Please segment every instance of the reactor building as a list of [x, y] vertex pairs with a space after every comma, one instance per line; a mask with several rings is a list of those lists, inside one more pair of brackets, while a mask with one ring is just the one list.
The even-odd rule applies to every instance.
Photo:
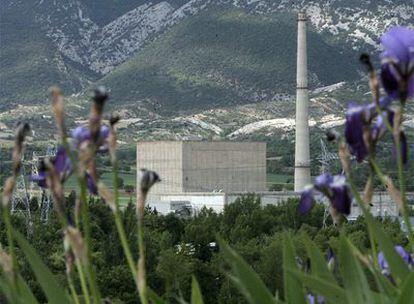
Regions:
[[210, 207], [220, 212], [226, 203], [229, 195], [245, 193], [262, 192], [266, 190], [266, 143], [262, 142], [193, 141], [155, 141], [153, 142], [141, 142], [137, 144], [137, 169], [144, 168], [155, 171], [160, 175], [162, 182], [155, 185], [151, 190], [148, 199], [150, 205], [161, 212], [174, 211], [174, 208], [194, 208], [199, 209], [203, 206]]

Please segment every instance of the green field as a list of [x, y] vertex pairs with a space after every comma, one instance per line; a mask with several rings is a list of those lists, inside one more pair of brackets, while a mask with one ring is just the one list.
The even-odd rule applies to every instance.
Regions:
[[284, 187], [288, 188], [289, 187], [293, 187], [293, 177], [290, 175], [277, 174], [273, 173], [268, 173], [267, 176], [267, 188], [271, 187], [273, 185], [279, 185], [280, 187]]

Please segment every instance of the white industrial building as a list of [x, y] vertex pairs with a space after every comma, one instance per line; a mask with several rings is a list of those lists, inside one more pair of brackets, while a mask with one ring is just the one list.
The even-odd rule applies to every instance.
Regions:
[[[217, 212], [221, 212], [227, 204], [233, 203], [239, 197], [248, 193], [254, 193], [260, 197], [262, 205], [278, 204], [290, 198], [299, 197], [298, 192], [272, 192], [266, 191], [266, 143], [252, 142], [162, 141], [155, 142], [141, 142], [137, 144], [137, 169], [144, 168], [156, 171], [163, 180], [151, 189], [148, 199], [149, 206], [156, 209], [161, 214], [175, 213], [183, 215], [191, 215], [196, 213], [204, 207], [210, 208]], [[398, 211], [396, 206], [392, 201], [387, 192], [376, 192], [373, 197], [373, 206], [371, 210], [374, 216], [398, 216]], [[363, 213], [354, 202], [350, 219], [354, 219]], [[408, 196], [410, 200], [414, 200], [414, 196], [411, 192]]]
[[158, 141], [156, 142], [141, 142], [137, 144], [137, 169], [144, 168], [156, 171], [160, 175], [162, 182], [155, 185], [151, 190], [148, 200], [149, 204], [159, 211], [164, 210], [178, 208], [179, 202], [186, 208], [198, 209], [205, 205], [221, 212], [232, 193], [246, 193], [266, 191], [266, 143], [261, 142], [197, 141]]

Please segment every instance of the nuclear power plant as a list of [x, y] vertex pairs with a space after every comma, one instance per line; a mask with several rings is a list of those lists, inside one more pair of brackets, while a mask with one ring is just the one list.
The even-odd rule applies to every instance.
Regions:
[[308, 106], [309, 100], [308, 92], [307, 59], [306, 23], [307, 17], [305, 12], [301, 10], [298, 15], [297, 57], [297, 76], [296, 99], [296, 105], [295, 156], [294, 189], [295, 193], [303, 190], [305, 186], [311, 184], [310, 165], [310, 151], [309, 128]]
[[306, 14], [303, 10], [298, 13], [297, 58], [296, 114], [294, 186], [294, 192], [276, 193], [266, 192], [266, 143], [230, 142], [212, 142], [178, 141], [142, 142], [137, 144], [137, 169], [144, 168], [156, 171], [162, 178], [164, 182], [155, 185], [149, 198], [150, 205], [166, 213], [173, 211], [177, 212], [183, 209], [198, 209], [205, 205], [221, 212], [226, 204], [233, 201], [242, 194], [251, 193], [260, 193], [263, 202], [278, 202], [297, 195], [307, 185], [311, 183], [310, 168], [309, 126], [308, 121], [308, 105], [309, 101], [308, 92], [307, 65]]
[[[163, 214], [174, 213], [181, 215], [194, 215], [204, 207], [210, 208], [217, 212], [221, 212], [227, 204], [232, 203], [242, 195], [253, 193], [259, 197], [262, 205], [273, 204], [278, 204], [290, 198], [298, 197], [303, 189], [311, 183], [310, 164], [310, 140], [308, 108], [309, 104], [307, 61], [306, 12], [299, 11], [297, 21], [298, 25], [297, 46], [296, 124], [295, 135], [294, 191], [266, 191], [266, 144], [260, 142], [208, 141], [175, 141], [141, 142], [137, 144], [137, 169], [144, 168], [156, 171], [162, 177], [162, 182], [154, 186], [148, 199], [150, 207]], [[374, 216], [398, 216], [398, 211], [387, 193], [376, 192], [373, 197], [373, 202], [376, 207], [371, 210]], [[356, 219], [362, 212], [355, 204], [348, 219]], [[320, 160], [323, 168], [329, 163], [323, 156]], [[414, 193], [409, 195], [414, 199]]]

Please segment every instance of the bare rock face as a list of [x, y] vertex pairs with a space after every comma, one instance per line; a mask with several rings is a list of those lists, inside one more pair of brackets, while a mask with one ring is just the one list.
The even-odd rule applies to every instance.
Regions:
[[50, 37], [61, 54], [72, 61], [78, 63], [94, 72], [103, 75], [110, 73], [115, 67], [126, 60], [158, 35], [187, 17], [214, 6], [221, 5], [226, 7], [231, 6], [245, 10], [252, 14], [260, 14], [264, 15], [282, 11], [291, 12], [300, 8], [306, 9], [311, 24], [315, 30], [321, 33], [330, 33], [333, 39], [343, 39], [355, 49], [378, 48], [378, 37], [385, 29], [394, 24], [412, 23], [414, 19], [414, 6], [409, 4], [410, 1], [338, 1], [305, 1], [241, 0], [228, 1], [224, 0], [200, 0], [180, 1], [185, 3], [180, 6], [164, 1], [140, 1], [145, 3], [117, 17], [105, 25], [98, 25], [91, 16], [90, 8], [80, 0], [57, 1], [47, 0], [41, 0], [35, 5], [36, 17], [37, 22], [46, 30], [46, 35]]
[[[193, 0], [182, 6], [177, 8], [165, 1], [154, 4], [150, 1], [133, 9], [118, 17], [104, 26], [100, 26], [93, 21], [88, 13], [88, 9], [78, 0], [71, 0], [62, 4], [44, 0], [37, 7], [36, 19], [46, 30], [46, 34], [53, 42], [62, 55], [74, 62], [83, 66], [100, 75], [108, 74], [118, 65], [126, 60], [133, 54], [154, 38], [159, 33], [175, 24], [188, 15], [194, 14], [206, 7], [207, 1]], [[46, 13], [50, 8], [54, 9], [53, 14]]]
[[[295, 35], [295, 14], [300, 9], [306, 9], [312, 46], [309, 55], [309, 80], [311, 90], [316, 89], [314, 98], [331, 94], [335, 84], [344, 82], [348, 85], [361, 79], [355, 66], [350, 67], [351, 60], [361, 51], [379, 51], [378, 38], [389, 26], [398, 24], [407, 25], [414, 24], [414, 7], [411, 0], [328, 0], [311, 1], [265, 0], [126, 0], [5, 0], [0, 2], [0, 18], [5, 25], [0, 28], [1, 77], [0, 96], [0, 112], [16, 108], [17, 104], [34, 105], [46, 104], [45, 89], [51, 85], [59, 85], [67, 95], [83, 93], [97, 82], [105, 84], [112, 88], [114, 100], [125, 108], [145, 108], [153, 115], [159, 114], [159, 108], [178, 111], [200, 111], [223, 106], [265, 102], [289, 103], [294, 99], [294, 48], [289, 48], [289, 43]], [[179, 27], [185, 28], [184, 34], [151, 48], [156, 43], [162, 41]], [[332, 54], [337, 54], [330, 66], [324, 67]], [[324, 75], [323, 68], [332, 70], [331, 74], [343, 77]], [[137, 60], [141, 69], [133, 72]], [[202, 30], [211, 21], [215, 25]], [[262, 45], [253, 51], [256, 41]], [[193, 22], [202, 16], [203, 23]], [[271, 45], [267, 40], [276, 36]], [[208, 34], [210, 40], [202, 41]], [[344, 57], [341, 50], [348, 52]], [[216, 41], [219, 45], [209, 44]]]

